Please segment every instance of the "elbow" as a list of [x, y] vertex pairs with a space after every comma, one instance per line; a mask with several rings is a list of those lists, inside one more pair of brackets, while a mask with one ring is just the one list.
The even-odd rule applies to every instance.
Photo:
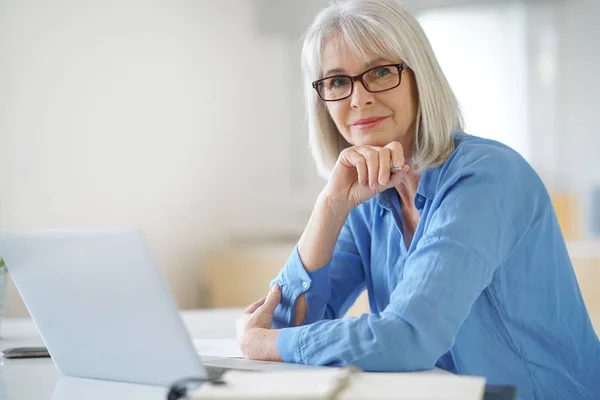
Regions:
[[431, 357], [426, 354], [418, 354], [424, 352], [417, 352], [413, 351], [408, 353], [397, 351], [387, 348], [382, 352], [375, 350], [368, 356], [357, 359], [350, 363], [348, 363], [356, 366], [362, 370], [368, 372], [413, 372], [433, 369], [437, 361], [434, 357]]
[[354, 357], [350, 357], [347, 364], [355, 365], [365, 371], [374, 372], [408, 372], [428, 370], [434, 368], [441, 354], [440, 350], [442, 346], [434, 340], [399, 317], [390, 315], [382, 316], [371, 315], [362, 321], [369, 325], [368, 334], [361, 338], [362, 345], [352, 351]]

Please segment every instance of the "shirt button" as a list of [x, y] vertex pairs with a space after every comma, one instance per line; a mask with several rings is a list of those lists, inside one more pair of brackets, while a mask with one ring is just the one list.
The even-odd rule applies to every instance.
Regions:
[[302, 281], [302, 286], [304, 289], [308, 288], [308, 284], [305, 280], [303, 283]]
[[424, 200], [425, 199], [421, 196], [419, 196], [417, 200], [419, 202], [423, 202]]

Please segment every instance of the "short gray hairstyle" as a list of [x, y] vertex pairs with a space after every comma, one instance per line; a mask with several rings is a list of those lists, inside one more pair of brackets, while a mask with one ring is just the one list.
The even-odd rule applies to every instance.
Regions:
[[428, 40], [418, 21], [394, 0], [333, 0], [329, 7], [321, 10], [305, 33], [302, 51], [302, 67], [309, 134], [309, 144], [320, 175], [327, 179], [330, 174], [341, 151], [351, 145], [340, 134], [327, 109], [312, 87], [312, 82], [322, 78], [321, 55], [327, 40], [334, 37], [340, 39], [352, 52], [368, 61], [368, 55], [405, 62], [414, 73], [418, 94], [416, 133], [412, 155], [413, 168], [420, 172], [443, 164], [454, 149], [453, 130], [462, 131], [463, 121], [457, 100], [439, 65]]

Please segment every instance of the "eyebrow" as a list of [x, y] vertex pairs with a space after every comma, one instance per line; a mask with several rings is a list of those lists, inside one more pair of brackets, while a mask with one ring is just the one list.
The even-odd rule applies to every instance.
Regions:
[[[379, 59], [372, 60], [366, 63], [365, 64], [365, 69], [367, 69], [383, 61], [390, 61], [384, 58], [377, 58]], [[322, 76], [328, 76], [333, 73], [343, 73], [346, 71], [342, 68], [332, 68], [334, 69], [330, 69]]]

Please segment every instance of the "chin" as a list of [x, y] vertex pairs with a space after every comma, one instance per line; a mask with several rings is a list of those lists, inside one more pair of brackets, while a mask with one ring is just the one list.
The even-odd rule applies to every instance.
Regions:
[[368, 145], [372, 146], [383, 147], [395, 140], [398, 140], [391, 135], [384, 132], [361, 132], [353, 135], [353, 139], [354, 145]]

